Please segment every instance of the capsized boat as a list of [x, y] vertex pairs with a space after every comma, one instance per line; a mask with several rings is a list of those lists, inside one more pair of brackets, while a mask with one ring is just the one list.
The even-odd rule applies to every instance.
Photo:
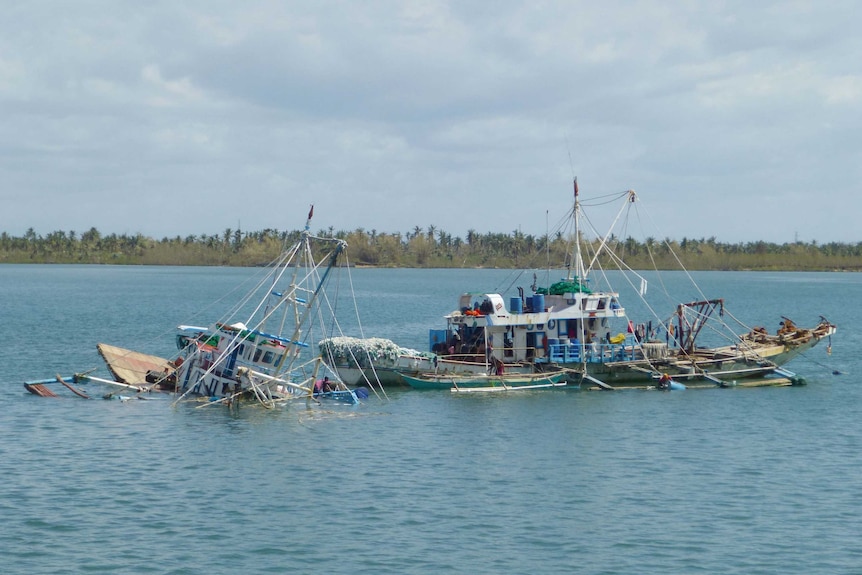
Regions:
[[[144, 389], [174, 390], [178, 395], [177, 401], [186, 398], [207, 398], [212, 402], [229, 402], [239, 398], [250, 398], [268, 407], [290, 399], [333, 400], [348, 403], [358, 403], [360, 398], [367, 397], [367, 391], [351, 389], [322, 363], [321, 356], [311, 350], [316, 337], [341, 329], [332, 312], [338, 305], [324, 288], [334, 275], [342, 271], [350, 273], [349, 265], [339, 266], [339, 257], [345, 256], [346, 242], [335, 237], [320, 237], [310, 233], [313, 205], [304, 229], [294, 243], [286, 247], [278, 258], [268, 266], [252, 290], [219, 320], [207, 326], [179, 325], [176, 337], [178, 354], [170, 360], [102, 343], [98, 348], [117, 384]], [[325, 376], [330, 376], [331, 388], [325, 392], [315, 391], [315, 383]], [[369, 386], [374, 392], [381, 391], [375, 380]]]
[[130, 350], [104, 343], [98, 343], [96, 349], [104, 361], [115, 382], [142, 389], [149, 389], [163, 391], [174, 391], [176, 387], [176, 365], [170, 360], [153, 355]]
[[[613, 233], [620, 221], [627, 230], [629, 219], [642, 221], [637, 211], [639, 199], [632, 189], [617, 196], [622, 204], [609, 230], [587, 242], [580, 224], [583, 208], [575, 178], [574, 203], [556, 231], [562, 238], [565, 231], [572, 240], [564, 277], [539, 287], [535, 271], [529, 293], [519, 286], [516, 293], [475, 292], [460, 294], [455, 310], [445, 315], [445, 328], [429, 330], [430, 351], [435, 353], [435, 372], [464, 375], [487, 372], [490, 361], [504, 362], [508, 371], [541, 372], [566, 370], [569, 384], [613, 390], [617, 386], [654, 387], [664, 373], [677, 382], [697, 382], [724, 386], [743, 378], [773, 378], [777, 385], [802, 381], [781, 366], [835, 333], [837, 327], [824, 318], [811, 328], [801, 328], [785, 317], [775, 336], [740, 322], [726, 308], [724, 298], [707, 298], [693, 280], [686, 290], [704, 296], [700, 299], [676, 304], [672, 313], [662, 316], [654, 311], [659, 305], [647, 298], [647, 273], [634, 271], [624, 262], [626, 243]], [[636, 298], [642, 319], [632, 318], [624, 306], [619, 292], [610, 287], [611, 280], [617, 280]], [[415, 366], [400, 364], [400, 357], [389, 362], [409, 383], [418, 373]], [[329, 360], [331, 367], [341, 372], [343, 365]], [[673, 301], [673, 297], [665, 290], [664, 301]], [[672, 247], [666, 242], [662, 248], [670, 252]], [[597, 203], [608, 204], [606, 197]]]

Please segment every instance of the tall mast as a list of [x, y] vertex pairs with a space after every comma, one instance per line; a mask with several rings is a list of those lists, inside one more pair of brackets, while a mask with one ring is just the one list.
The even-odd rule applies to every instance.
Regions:
[[[584, 281], [586, 273], [584, 268], [581, 250], [580, 238], [579, 221], [580, 210], [579, 193], [577, 178], [575, 176], [573, 185], [574, 187], [574, 208], [573, 213], [575, 233], [574, 243], [575, 241], [574, 257], [575, 259], [574, 264], [576, 279], [580, 282]], [[570, 269], [568, 281], [572, 280]]]

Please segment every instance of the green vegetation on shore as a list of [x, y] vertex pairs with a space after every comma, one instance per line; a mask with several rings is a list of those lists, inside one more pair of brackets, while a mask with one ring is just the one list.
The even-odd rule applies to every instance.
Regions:
[[[222, 234], [154, 239], [140, 235], [102, 235], [95, 227], [83, 233], [56, 231], [41, 237], [31, 227], [22, 238], [0, 233], [0, 263], [67, 263], [134, 265], [183, 265], [258, 266], [267, 264], [279, 254], [283, 245], [297, 239], [299, 231], [282, 232], [270, 229], [254, 232], [226, 229]], [[510, 234], [469, 232], [464, 241], [430, 225], [425, 231], [418, 227], [406, 234], [369, 232], [361, 228], [351, 231], [320, 230], [317, 235], [339, 237], [349, 244], [349, 261], [354, 265], [415, 268], [529, 268], [559, 265], [570, 251], [570, 242], [561, 235], [537, 237], [516, 232]], [[689, 270], [862, 270], [862, 244], [802, 242], [778, 244], [763, 241], [731, 244], [719, 242], [714, 238], [677, 240], [648, 238], [644, 241], [610, 238], [616, 250], [630, 267], [637, 269], [679, 269], [674, 252]]]

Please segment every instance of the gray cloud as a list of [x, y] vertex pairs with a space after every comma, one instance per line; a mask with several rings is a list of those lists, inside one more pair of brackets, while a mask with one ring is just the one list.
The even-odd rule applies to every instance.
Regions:
[[136, 3], [130, 2], [22, 3], [7, 11], [0, 25], [0, 229], [13, 233], [97, 228], [104, 233], [142, 233], [156, 237], [220, 232], [228, 227], [293, 229], [302, 225], [308, 204], [315, 203], [318, 226], [403, 231], [431, 225], [463, 237], [467, 230], [544, 233], [546, 211], [563, 210], [570, 198], [570, 179], [577, 174], [585, 197], [634, 188], [671, 238], [715, 236], [723, 241], [772, 240], [860, 241], [854, 218], [861, 206], [858, 197], [862, 80], [852, 3], [521, 2], [414, 2], [248, 2]]

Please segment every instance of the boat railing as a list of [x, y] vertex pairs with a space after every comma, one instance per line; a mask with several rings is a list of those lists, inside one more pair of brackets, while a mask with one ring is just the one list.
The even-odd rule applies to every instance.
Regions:
[[595, 342], [587, 344], [583, 344], [575, 342], [548, 343], [548, 360], [552, 363], [600, 363], [624, 361], [631, 361], [636, 359], [636, 346], [626, 346], [625, 342], [616, 344], [604, 342], [600, 343]]
[[468, 364], [470, 365], [478, 363], [485, 363], [486, 359], [485, 355], [478, 353], [457, 353], [453, 354], [438, 354], [439, 361], [444, 361], [448, 363]]

